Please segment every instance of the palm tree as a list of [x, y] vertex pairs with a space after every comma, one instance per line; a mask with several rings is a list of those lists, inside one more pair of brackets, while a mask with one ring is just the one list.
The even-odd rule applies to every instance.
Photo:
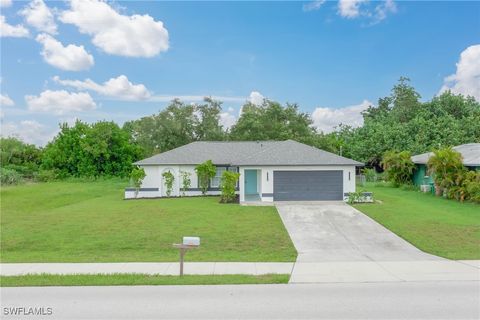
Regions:
[[433, 176], [435, 185], [436, 195], [438, 196], [442, 195], [444, 191], [453, 186], [455, 186], [458, 179], [462, 174], [464, 170], [464, 167], [462, 163], [462, 155], [449, 147], [443, 149], [435, 150], [433, 155], [429, 159], [427, 163], [429, 174]]
[[387, 151], [382, 160], [382, 165], [385, 171], [387, 179], [388, 180], [394, 183], [395, 186], [398, 186], [402, 184], [407, 184], [411, 183], [411, 179], [413, 171], [415, 166], [411, 159], [411, 154], [407, 151], [403, 151], [398, 153], [394, 151]]

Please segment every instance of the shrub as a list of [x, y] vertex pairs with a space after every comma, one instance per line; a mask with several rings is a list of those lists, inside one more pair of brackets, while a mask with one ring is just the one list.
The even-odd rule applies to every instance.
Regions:
[[46, 182], [56, 180], [58, 177], [58, 172], [55, 170], [40, 170], [39, 172], [35, 174], [35, 180], [41, 182]]
[[163, 173], [162, 176], [164, 179], [164, 184], [166, 188], [166, 194], [168, 197], [171, 196], [175, 179], [173, 174], [169, 171], [167, 171]]
[[191, 173], [184, 171], [180, 171], [180, 176], [182, 180], [182, 185], [181, 189], [182, 191], [182, 195], [185, 196], [185, 192], [191, 187], [191, 178], [190, 180]]
[[412, 180], [411, 180], [413, 171], [415, 167], [414, 163], [412, 162], [410, 153], [407, 151], [403, 151], [398, 153], [394, 151], [388, 151], [384, 156], [382, 161], [382, 165], [385, 171], [385, 175], [386, 179], [394, 184], [394, 186], [398, 186], [404, 184], [411, 184]]
[[240, 174], [236, 172], [228, 171], [224, 171], [221, 178], [221, 202], [224, 203], [230, 203], [235, 202], [236, 198], [235, 190], [237, 182], [239, 178]]
[[199, 183], [199, 186], [201, 190], [203, 195], [205, 195], [208, 189], [209, 183], [211, 178], [215, 177], [216, 172], [216, 168], [213, 164], [211, 160], [207, 160], [207, 161], [203, 163], [196, 166], [195, 170], [197, 174]]
[[461, 185], [461, 179], [459, 182], [459, 177], [463, 176], [465, 169], [462, 163], [462, 155], [451, 148], [443, 148], [445, 149], [435, 150], [433, 155], [429, 159], [427, 163], [429, 174], [433, 175], [437, 195], [442, 195], [447, 188], [447, 195], [448, 193], [448, 189], [452, 187]]
[[359, 202], [361, 198], [362, 194], [362, 192], [350, 192], [348, 195], [348, 201], [347, 199], [348, 204], [353, 204]]
[[446, 191], [447, 197], [455, 199], [462, 202], [465, 200], [470, 200], [476, 202], [480, 202], [480, 172], [468, 171], [465, 169], [460, 173], [459, 173], [455, 181], [455, 184], [449, 187]]
[[131, 172], [130, 174], [130, 178], [132, 183], [135, 188], [135, 199], [138, 195], [138, 193], [141, 186], [142, 182], [146, 175], [144, 169], [139, 167], [134, 167]]
[[469, 201], [470, 200], [480, 203], [480, 171], [471, 171], [467, 173], [465, 186]]
[[377, 173], [375, 169], [373, 168], [366, 168], [362, 169], [362, 174], [364, 175], [367, 182], [376, 182], [377, 178]]
[[16, 171], [12, 169], [2, 168], [0, 168], [0, 180], [2, 185], [13, 185], [18, 184], [23, 182], [23, 179], [21, 175]]
[[16, 165], [18, 164], [10, 164], [8, 165], [4, 165], [3, 167], [7, 169], [13, 170], [15, 171], [25, 179], [30, 179], [34, 178], [38, 169], [38, 166], [34, 166], [30, 164]]

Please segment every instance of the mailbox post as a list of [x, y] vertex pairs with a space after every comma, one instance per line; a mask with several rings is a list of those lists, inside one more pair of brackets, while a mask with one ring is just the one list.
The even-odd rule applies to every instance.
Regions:
[[173, 248], [178, 248], [180, 253], [180, 276], [183, 276], [184, 262], [184, 258], [186, 251], [190, 249], [199, 247], [200, 243], [200, 238], [198, 237], [183, 237], [183, 239], [182, 244], [173, 244]]

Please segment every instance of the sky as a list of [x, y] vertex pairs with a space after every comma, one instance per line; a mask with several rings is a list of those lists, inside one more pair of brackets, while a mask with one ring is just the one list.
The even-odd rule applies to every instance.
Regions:
[[198, 103], [207, 95], [224, 102], [220, 121], [226, 127], [233, 125], [240, 115], [242, 105], [247, 101], [259, 104], [265, 99], [286, 103], [297, 103], [301, 111], [311, 113], [315, 128], [329, 133], [340, 123], [358, 126], [362, 124], [361, 111], [389, 94], [392, 87], [401, 76], [407, 76], [425, 101], [446, 90], [473, 96], [480, 101], [480, 2], [441, 1], [437, 2], [344, 0], [336, 1], [246, 2], [180, 2], [72, 0], [68, 1], [22, 1], [0, 0], [1, 70], [0, 122], [2, 136], [15, 136], [42, 147], [58, 133], [58, 124], [62, 122], [112, 120], [120, 124], [159, 112], [175, 97], [189, 103]]

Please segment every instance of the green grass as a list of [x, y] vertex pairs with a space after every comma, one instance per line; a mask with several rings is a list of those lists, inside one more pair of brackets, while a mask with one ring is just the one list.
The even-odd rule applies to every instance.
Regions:
[[273, 284], [288, 283], [290, 275], [286, 274], [250, 275], [184, 275], [183, 277], [175, 276], [148, 275], [142, 274], [121, 274], [103, 275], [99, 274], [95, 275], [55, 275], [42, 274], [38, 275], [10, 276], [0, 276], [0, 287], [7, 287], [38, 286], [104, 286], [127, 285], [203, 285], [248, 284]]
[[369, 204], [357, 204], [355, 207], [423, 251], [446, 258], [459, 260], [464, 259], [480, 259], [480, 206], [472, 203], [463, 203], [436, 197], [430, 194], [425, 194], [420, 192], [384, 186], [369, 185], [363, 189], [373, 192], [376, 200], [380, 199], [381, 203]]
[[180, 242], [182, 236], [201, 236], [201, 248], [190, 250], [186, 255], [186, 261], [237, 261], [254, 262], [269, 261], [288, 262], [295, 261], [296, 251], [274, 207], [247, 207], [234, 204], [218, 204], [218, 197], [163, 199], [123, 200], [123, 192], [126, 181], [115, 180], [85, 181], [63, 181], [1, 188], [1, 262], [165, 262], [178, 260], [178, 250], [172, 248], [172, 243]]

